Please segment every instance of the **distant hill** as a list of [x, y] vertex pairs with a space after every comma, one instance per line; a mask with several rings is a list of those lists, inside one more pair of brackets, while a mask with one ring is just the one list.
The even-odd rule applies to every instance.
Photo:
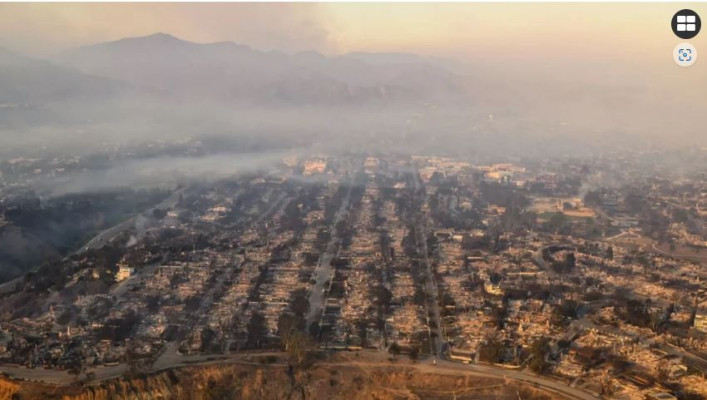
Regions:
[[205, 99], [252, 104], [282, 105], [299, 104], [354, 104], [374, 101], [417, 102], [433, 102], [457, 99], [464, 95], [460, 78], [448, 70], [416, 56], [380, 56], [357, 54], [349, 56], [327, 57], [315, 52], [305, 52], [291, 55], [280, 52], [265, 52], [231, 42], [202, 44], [185, 41], [164, 33], [125, 39], [77, 48], [63, 53], [55, 61], [63, 65], [76, 68], [86, 73], [125, 81], [139, 87], [185, 99]]
[[55, 65], [49, 62], [32, 59], [7, 50], [0, 48], [0, 106], [5, 108], [9, 107], [24, 106], [28, 104], [43, 104], [62, 101], [63, 102], [75, 100], [92, 100], [112, 98], [128, 90], [128, 85], [109, 79], [88, 75], [76, 69]]

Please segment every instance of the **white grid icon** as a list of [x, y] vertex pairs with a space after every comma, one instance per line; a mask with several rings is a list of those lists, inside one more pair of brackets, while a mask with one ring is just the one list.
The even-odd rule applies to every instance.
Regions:
[[692, 32], [696, 31], [696, 17], [693, 15], [677, 15], [677, 31], [682, 32], [689, 31], [687, 32]]

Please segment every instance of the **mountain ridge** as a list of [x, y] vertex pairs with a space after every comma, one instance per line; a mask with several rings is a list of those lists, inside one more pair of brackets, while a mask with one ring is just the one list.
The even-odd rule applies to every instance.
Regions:
[[93, 100], [117, 96], [128, 91], [130, 86], [113, 79], [87, 74], [75, 68], [55, 64], [49, 61], [31, 58], [7, 49], [0, 47], [0, 103], [7, 104], [43, 104], [61, 101], [85, 99]]
[[379, 62], [366, 61], [366, 57], [357, 54], [337, 56], [328, 56], [312, 51], [290, 54], [274, 51], [267, 52], [234, 42], [197, 43], [181, 39], [166, 33], [156, 33], [148, 36], [127, 38], [70, 49], [53, 60], [59, 64], [76, 68], [86, 73], [124, 81], [138, 87], [157, 89], [180, 98], [210, 99], [267, 104], [279, 103], [302, 104], [344, 104], [389, 101], [442, 101], [463, 95], [459, 77], [448, 70], [411, 55], [403, 57], [410, 62], [380, 62], [388, 56], [378, 55]]

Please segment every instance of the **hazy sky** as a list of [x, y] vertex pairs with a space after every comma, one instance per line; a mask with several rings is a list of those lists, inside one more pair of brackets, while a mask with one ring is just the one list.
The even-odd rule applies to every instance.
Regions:
[[[187, 3], [40, 4], [23, 3], [19, 4], [0, 4], [0, 46], [34, 55], [45, 56], [69, 47], [165, 31], [184, 39], [200, 42], [233, 41], [248, 44], [257, 48], [290, 51], [316, 50], [327, 54], [354, 51], [402, 51], [461, 58], [493, 58], [516, 59], [558, 57], [560, 53], [588, 59], [653, 57], [671, 60], [670, 52], [679, 39], [672, 34], [669, 23], [674, 11], [690, 6], [707, 18], [707, 5], [648, 4], [505, 4], [483, 3], [472, 4], [336, 3], [229, 4]], [[703, 34], [692, 40], [698, 49], [707, 42]]]
[[[526, 95], [528, 111], [539, 119], [581, 120], [584, 125], [599, 128], [629, 125], [635, 132], [679, 130], [674, 124], [676, 117], [691, 129], [682, 135], [704, 138], [703, 123], [707, 97], [707, 31], [688, 41], [704, 54], [692, 68], [680, 68], [673, 63], [673, 48], [682, 41], [671, 32], [670, 21], [674, 13], [683, 8], [692, 8], [707, 19], [707, 4], [651, 3], [517, 3], [511, 4], [489, 3], [385, 3], [112, 3], [108, 4], [0, 3], [0, 47], [39, 57], [49, 57], [71, 47], [163, 32], [194, 42], [231, 41], [249, 45], [257, 49], [293, 52], [313, 50], [332, 55], [355, 51], [406, 52], [457, 59], [463, 62], [462, 72], [476, 81], [497, 82]], [[600, 109], [611, 117], [595, 117], [591, 110]], [[513, 103], [514, 95], [507, 94], [502, 103]], [[575, 107], [567, 112], [565, 105]]]

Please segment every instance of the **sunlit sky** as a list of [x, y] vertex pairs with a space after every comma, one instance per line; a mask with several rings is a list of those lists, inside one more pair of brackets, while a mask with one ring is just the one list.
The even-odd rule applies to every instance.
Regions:
[[[314, 50], [331, 56], [354, 51], [405, 52], [449, 58], [492, 68], [537, 72], [557, 78], [576, 79], [580, 75], [588, 81], [624, 81], [628, 78], [647, 82], [657, 78], [667, 85], [674, 79], [692, 84], [707, 83], [707, 61], [686, 70], [675, 67], [672, 57], [673, 48], [682, 41], [672, 33], [669, 23], [673, 14], [683, 8], [690, 8], [707, 17], [707, 4], [651, 3], [444, 3], [150, 3], [70, 3], [20, 3], [16, 4], [0, 4], [0, 46], [35, 57], [50, 57], [68, 48], [107, 41], [162, 32], [195, 42], [231, 41], [249, 45], [257, 49], [291, 52]], [[689, 40], [698, 50], [707, 49], [707, 32]]]
[[[314, 50], [329, 54], [353, 51], [403, 51], [443, 56], [470, 57], [523, 56], [530, 55], [547, 56], [560, 52], [575, 52], [586, 57], [600, 57], [608, 53], [622, 53], [627, 56], [653, 54], [663, 49], [670, 50], [679, 39], [672, 34], [669, 23], [674, 11], [689, 7], [707, 16], [707, 4], [691, 5], [656, 3], [639, 4], [557, 3], [534, 4], [522, 3], [511, 4], [489, 3], [464, 4], [394, 3], [364, 3], [236, 4], [180, 3], [46, 4], [26, 3], [22, 4], [0, 4], [0, 46], [35, 55], [48, 55], [63, 48], [163, 31], [196, 42], [233, 41], [248, 44], [256, 48], [292, 51]], [[692, 40], [698, 46], [705, 42], [703, 34]]]
[[[669, 22], [676, 11], [689, 7], [707, 19], [707, 3], [395, 3], [14, 3], [0, 3], [0, 46], [34, 57], [49, 58], [73, 47], [164, 32], [185, 40], [202, 43], [228, 41], [244, 44], [260, 50], [277, 50], [291, 53], [314, 50], [330, 56], [357, 51], [380, 52], [404, 52], [459, 60], [462, 73], [474, 88], [485, 87], [477, 82], [492, 81], [527, 95], [531, 102], [542, 103], [540, 93], [552, 99], [562, 94], [573, 100], [575, 118], [590, 126], [603, 124], [586, 111], [592, 107], [607, 109], [606, 125], [630, 120], [635, 130], [675, 128], [656, 128], [655, 120], [669, 126], [677, 114], [693, 128], [705, 125], [691, 122], [706, 118], [704, 108], [707, 102], [707, 31], [689, 40], [703, 56], [692, 68], [679, 68], [673, 61], [673, 48], [683, 41], [673, 34]], [[564, 113], [553, 103], [545, 107], [546, 114], [554, 117]], [[606, 102], [608, 88], [621, 95]], [[630, 108], [635, 109], [631, 119], [625, 111]], [[511, 102], [514, 95], [507, 95], [502, 101]], [[586, 95], [573, 97], [573, 90]]]

